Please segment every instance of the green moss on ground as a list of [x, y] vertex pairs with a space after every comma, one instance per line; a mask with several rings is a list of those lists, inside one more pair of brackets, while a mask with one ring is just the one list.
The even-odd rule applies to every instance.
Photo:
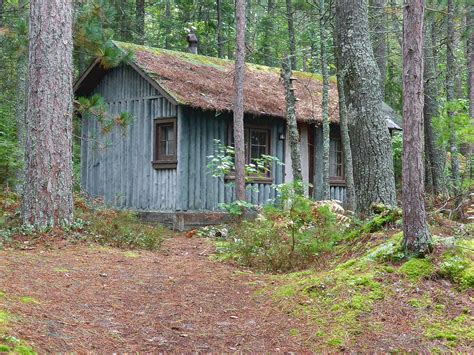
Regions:
[[41, 303], [37, 300], [33, 298], [28, 296], [24, 296], [19, 298], [20, 302], [26, 304], [39, 304]]
[[450, 342], [450, 345], [456, 345], [460, 341], [474, 342], [474, 317], [466, 314], [462, 314], [452, 319], [448, 319], [438, 320], [434, 322], [431, 320], [425, 320], [426, 324], [426, 330], [424, 334], [426, 336], [430, 339], [443, 340]]
[[398, 270], [399, 275], [405, 275], [409, 280], [413, 282], [417, 282], [423, 278], [427, 278], [431, 276], [435, 273], [435, 268], [432, 262], [428, 259], [424, 259], [412, 258], [404, 263]]
[[455, 242], [453, 246], [443, 253], [441, 260], [439, 274], [444, 277], [449, 279], [454, 283], [462, 290], [466, 290], [474, 287], [474, 240], [461, 239]]

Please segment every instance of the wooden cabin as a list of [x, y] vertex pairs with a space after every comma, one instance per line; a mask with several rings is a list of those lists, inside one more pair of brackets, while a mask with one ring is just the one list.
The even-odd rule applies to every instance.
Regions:
[[[233, 76], [234, 61], [119, 42], [114, 42], [119, 49], [133, 52], [132, 60], [110, 69], [104, 68], [100, 59], [95, 60], [74, 85], [76, 97], [98, 94], [104, 98], [107, 111], [113, 116], [127, 111], [134, 119], [126, 128], [116, 127], [106, 134], [97, 119], [82, 117], [81, 162], [81, 184], [83, 191], [93, 197], [101, 197], [109, 205], [119, 208], [162, 213], [172, 219], [177, 213], [219, 211], [219, 203], [230, 203], [234, 198], [233, 186], [227, 183], [232, 177], [221, 179], [212, 176], [207, 166], [210, 155], [214, 154], [215, 140], [231, 145], [232, 129]], [[254, 204], [265, 204], [276, 198], [274, 185], [292, 181], [291, 164], [285, 118], [285, 103], [283, 86], [280, 80], [279, 69], [247, 63], [245, 86], [245, 138], [247, 162], [263, 154], [276, 156], [285, 166], [274, 164], [269, 175], [256, 178], [248, 183], [247, 200]], [[319, 199], [322, 174], [321, 79], [319, 75], [294, 71], [297, 104], [297, 118], [300, 132], [303, 175], [305, 181], [314, 185], [307, 193]], [[338, 121], [338, 103], [336, 82], [331, 78], [329, 93], [329, 110], [331, 125], [330, 160], [331, 199], [345, 200], [344, 168]]]

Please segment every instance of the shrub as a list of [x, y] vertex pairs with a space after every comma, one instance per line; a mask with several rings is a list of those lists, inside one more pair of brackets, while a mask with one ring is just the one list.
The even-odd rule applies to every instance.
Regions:
[[125, 211], [100, 210], [90, 214], [88, 220], [89, 224], [85, 227], [85, 231], [90, 235], [92, 239], [100, 244], [123, 248], [136, 248], [150, 250], [154, 250], [158, 249], [164, 239], [166, 231], [164, 227], [147, 225], [137, 219], [136, 214]]
[[310, 199], [295, 193], [294, 185], [279, 186], [279, 203], [274, 206], [266, 206], [261, 214], [253, 221], [247, 220], [233, 226], [230, 234], [235, 237], [231, 239], [225, 252], [237, 259], [242, 264], [272, 271], [284, 271], [303, 268], [316, 258], [319, 254], [332, 248], [341, 237], [341, 229], [336, 222], [336, 217], [327, 206], [315, 207]]

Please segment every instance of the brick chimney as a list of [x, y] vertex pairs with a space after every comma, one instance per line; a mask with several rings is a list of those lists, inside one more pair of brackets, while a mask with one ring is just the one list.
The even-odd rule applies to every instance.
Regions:
[[198, 45], [198, 39], [194, 32], [191, 31], [191, 32], [187, 34], [187, 38], [188, 46], [187, 48], [188, 52], [195, 54], [199, 53], [198, 52], [197, 43]]

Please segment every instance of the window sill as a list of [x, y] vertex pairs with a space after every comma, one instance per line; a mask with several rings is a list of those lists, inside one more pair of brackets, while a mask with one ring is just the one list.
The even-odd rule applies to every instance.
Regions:
[[153, 168], [158, 170], [165, 169], [176, 169], [177, 167], [177, 161], [151, 161]]
[[[273, 184], [273, 178], [271, 177], [261, 177], [258, 176], [254, 177], [250, 177], [250, 180], [247, 179], [246, 184], [251, 183]], [[235, 180], [235, 176], [231, 175], [227, 176], [225, 176], [225, 181], [233, 181]]]
[[346, 183], [344, 179], [336, 178], [330, 178], [330, 182], [329, 180], [330, 185], [335, 186], [345, 186], [346, 184]]

